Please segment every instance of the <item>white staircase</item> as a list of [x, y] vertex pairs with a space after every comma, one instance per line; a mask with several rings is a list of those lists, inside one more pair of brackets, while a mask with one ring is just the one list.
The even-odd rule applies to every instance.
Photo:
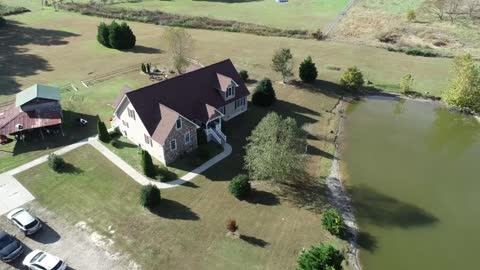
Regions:
[[218, 143], [222, 145], [226, 143], [226, 137], [220, 129], [214, 128], [208, 128], [207, 131], [207, 135], [211, 135], [214, 140]]

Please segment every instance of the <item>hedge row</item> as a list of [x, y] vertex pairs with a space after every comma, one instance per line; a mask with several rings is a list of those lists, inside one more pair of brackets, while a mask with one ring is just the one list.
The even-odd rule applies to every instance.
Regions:
[[229, 20], [221, 20], [204, 17], [187, 16], [168, 13], [157, 10], [139, 10], [122, 8], [108, 7], [102, 5], [73, 3], [64, 3], [59, 6], [60, 9], [72, 12], [76, 12], [87, 15], [122, 20], [135, 21], [160, 25], [172, 26], [201, 29], [248, 33], [263, 36], [269, 36], [290, 37], [306, 39], [315, 37], [306, 30], [291, 30], [274, 28], [260, 25]]
[[7, 6], [0, 3], [0, 16], [5, 16], [19, 14], [27, 12], [30, 12], [30, 10], [26, 8], [22, 7]]

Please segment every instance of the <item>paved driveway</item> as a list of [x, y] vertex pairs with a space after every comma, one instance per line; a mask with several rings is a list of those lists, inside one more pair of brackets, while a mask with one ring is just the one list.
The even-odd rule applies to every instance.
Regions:
[[0, 174], [0, 216], [9, 212], [9, 211], [21, 206], [35, 199], [34, 198], [33, 195], [18, 182], [12, 175], [8, 174]]

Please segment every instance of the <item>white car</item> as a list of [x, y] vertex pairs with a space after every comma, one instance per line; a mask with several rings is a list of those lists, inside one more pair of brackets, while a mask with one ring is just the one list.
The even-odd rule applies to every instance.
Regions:
[[56, 257], [40, 250], [34, 250], [27, 255], [23, 261], [23, 265], [27, 267], [28, 269], [33, 270], [64, 270], [67, 268], [67, 264], [63, 261]]
[[30, 235], [36, 232], [42, 227], [41, 223], [38, 219], [34, 217], [24, 209], [22, 208], [16, 208], [18, 209], [12, 210], [9, 214], [8, 212], [7, 218], [13, 222], [19, 229], [25, 233], [25, 235]]

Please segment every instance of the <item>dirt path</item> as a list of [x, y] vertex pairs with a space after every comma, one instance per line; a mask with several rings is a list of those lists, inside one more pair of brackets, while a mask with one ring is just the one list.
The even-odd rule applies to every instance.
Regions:
[[332, 22], [327, 25], [323, 30], [323, 37], [326, 38], [327, 38], [329, 34], [333, 31], [342, 19], [347, 13], [350, 9], [355, 3], [356, 0], [350, 0], [347, 4]]
[[40, 249], [67, 261], [70, 270], [114, 270], [141, 269], [133, 262], [129, 261], [127, 257], [112, 250], [110, 241], [105, 240], [102, 236], [81, 225], [72, 225], [61, 219], [35, 202], [33, 202], [25, 207], [45, 222], [43, 228], [32, 237], [26, 237], [3, 216], [0, 217], [0, 227], [9, 233], [16, 236], [25, 246], [25, 252], [18, 258], [9, 264], [5, 263], [0, 263], [0, 270], [22, 269], [22, 260], [31, 250]]

